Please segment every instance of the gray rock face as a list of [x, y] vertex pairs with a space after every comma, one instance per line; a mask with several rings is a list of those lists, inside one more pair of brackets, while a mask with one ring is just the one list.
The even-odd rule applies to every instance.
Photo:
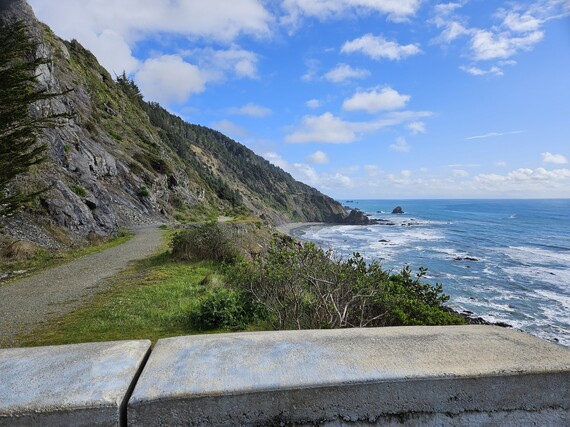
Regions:
[[[72, 114], [73, 119], [64, 119], [59, 127], [46, 130], [40, 139], [48, 145], [49, 160], [39, 171], [35, 179], [24, 178], [14, 190], [35, 186], [50, 187], [40, 198], [40, 206], [45, 210], [43, 214], [34, 211], [34, 216], [50, 221], [76, 235], [83, 236], [93, 232], [100, 235], [110, 235], [120, 227], [146, 223], [156, 220], [164, 221], [164, 204], [178, 192], [182, 201], [192, 201], [194, 197], [185, 185], [189, 182], [183, 169], [177, 169], [172, 172], [179, 177], [169, 182], [167, 177], [141, 164], [136, 174], [131, 170], [130, 165], [137, 164], [131, 153], [124, 151], [108, 132], [111, 120], [101, 120], [97, 124], [92, 116], [101, 115], [95, 97], [104, 98], [111, 96], [109, 87], [100, 87], [101, 92], [93, 94], [93, 82], [73, 73], [73, 67], [81, 66], [83, 51], [73, 55], [67, 45], [52, 34], [47, 28], [38, 23], [30, 6], [23, 0], [0, 0], [0, 23], [24, 21], [33, 39], [39, 43], [34, 56], [48, 59], [48, 63], [41, 65], [37, 71], [39, 87], [53, 93], [60, 93], [73, 89], [63, 95], [37, 104], [32, 107], [32, 114], [40, 115], [65, 113]], [[105, 112], [114, 119], [113, 125], [119, 128], [124, 125], [122, 115], [128, 106], [127, 101], [118, 97], [122, 105], [104, 108]], [[96, 74], [99, 81], [113, 81], [103, 68], [89, 71]], [[140, 197], [138, 193], [142, 187], [147, 187], [151, 190], [148, 198]], [[127, 148], [136, 150], [140, 141], [130, 141]], [[21, 222], [10, 221], [10, 227], [27, 226]], [[48, 245], [48, 240], [39, 237], [37, 243]], [[19, 235], [18, 230], [9, 230], [12, 236]], [[169, 158], [172, 154], [164, 153], [164, 157]], [[156, 141], [157, 135], [151, 135]], [[33, 216], [27, 215], [28, 220]]]

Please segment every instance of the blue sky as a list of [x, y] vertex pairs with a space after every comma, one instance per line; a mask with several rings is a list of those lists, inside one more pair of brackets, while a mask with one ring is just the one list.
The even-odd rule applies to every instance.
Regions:
[[188, 122], [212, 127], [239, 141], [304, 182], [336, 198], [505, 198], [570, 197], [570, 0], [541, 0], [509, 1], [469, 0], [450, 2], [419, 0], [122, 0], [107, 2], [101, 0], [28, 0], [38, 17], [64, 39], [76, 39], [90, 49], [110, 72], [118, 75], [124, 70], [137, 82], [146, 100], [156, 101]]

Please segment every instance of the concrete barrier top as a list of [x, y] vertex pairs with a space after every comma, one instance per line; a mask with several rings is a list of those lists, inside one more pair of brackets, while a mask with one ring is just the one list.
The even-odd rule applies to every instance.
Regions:
[[[26, 348], [0, 349], [0, 425], [3, 419], [11, 418], [10, 425], [17, 424], [18, 420], [26, 425], [37, 423], [41, 425], [66, 425], [58, 415], [65, 414], [72, 421], [74, 411], [79, 411], [75, 425], [119, 424], [119, 407], [126, 404], [125, 399], [148, 352], [151, 344], [149, 340], [123, 341]], [[107, 407], [104, 417], [86, 418], [86, 411], [96, 410]]]
[[310, 388], [339, 385], [414, 379], [467, 378], [541, 373], [570, 372], [570, 351], [560, 346], [546, 342], [522, 332], [489, 326], [448, 326], [444, 327], [406, 327], [305, 331], [262, 332], [187, 336], [159, 340], [137, 384], [129, 404], [133, 406], [156, 399], [227, 395], [265, 391]]

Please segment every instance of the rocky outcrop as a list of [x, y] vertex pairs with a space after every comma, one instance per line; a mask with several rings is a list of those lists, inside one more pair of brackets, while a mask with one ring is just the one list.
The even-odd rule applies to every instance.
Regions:
[[393, 209], [392, 214], [404, 214], [404, 213], [403, 209], [399, 206], [397, 206]]
[[337, 222], [344, 224], [351, 225], [365, 225], [384, 224], [386, 220], [371, 218], [363, 212], [357, 209], [353, 209], [347, 216], [340, 218]]

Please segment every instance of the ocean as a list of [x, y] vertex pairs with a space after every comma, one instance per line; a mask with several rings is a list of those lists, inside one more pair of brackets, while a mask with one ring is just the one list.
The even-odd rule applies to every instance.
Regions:
[[[357, 208], [375, 218], [386, 220], [380, 224], [365, 226], [333, 225], [316, 225], [293, 230], [294, 236], [317, 243], [324, 248], [333, 248], [337, 253], [348, 256], [355, 252], [361, 253], [367, 260], [378, 259], [384, 268], [397, 272], [407, 263], [416, 270], [421, 266], [429, 268], [426, 281], [433, 284], [441, 282], [445, 293], [450, 296], [449, 306], [459, 311], [468, 311], [491, 322], [506, 322], [514, 327], [548, 340], [570, 347], [570, 199], [548, 200], [340, 200], [346, 207]], [[398, 215], [390, 213], [398, 205], [406, 213]]]

